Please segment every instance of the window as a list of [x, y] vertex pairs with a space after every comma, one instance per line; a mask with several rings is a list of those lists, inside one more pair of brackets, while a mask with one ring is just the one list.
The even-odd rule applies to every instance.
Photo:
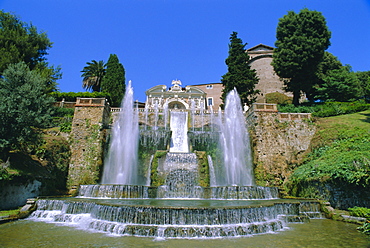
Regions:
[[212, 106], [213, 104], [213, 98], [211, 97], [207, 99], [208, 106]]
[[213, 85], [208, 85], [207, 84], [206, 89], [213, 89]]

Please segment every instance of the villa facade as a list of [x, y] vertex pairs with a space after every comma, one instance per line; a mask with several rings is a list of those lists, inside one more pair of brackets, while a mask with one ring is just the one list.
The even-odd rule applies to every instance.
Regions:
[[[146, 91], [147, 98], [145, 104], [149, 108], [154, 108], [156, 107], [160, 109], [167, 108], [192, 109], [199, 110], [203, 109], [208, 111], [212, 110], [217, 111], [222, 103], [221, 97], [223, 88], [222, 83], [193, 84], [194, 85], [182, 86], [181, 80], [173, 80], [172, 83], [173, 86], [169, 88], [165, 85], [158, 85], [153, 87]], [[284, 91], [283, 86], [284, 87], [283, 81], [277, 76], [271, 64], [273, 57], [273, 52], [274, 48], [263, 44], [260, 44], [246, 50], [250, 58], [249, 64], [251, 68], [256, 70], [259, 81], [255, 88], [261, 92], [257, 97], [257, 102], [262, 103], [266, 102], [266, 94], [271, 93], [278, 92], [292, 98], [292, 93]]]

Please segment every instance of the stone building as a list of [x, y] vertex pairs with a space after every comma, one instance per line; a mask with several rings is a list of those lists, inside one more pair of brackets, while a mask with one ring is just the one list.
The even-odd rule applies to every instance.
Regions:
[[206, 101], [207, 109], [210, 110], [211, 108], [215, 111], [219, 109], [219, 108], [222, 103], [221, 97], [222, 93], [223, 87], [222, 83], [207, 83], [209, 84], [205, 84], [191, 85], [200, 89], [206, 93]]
[[256, 89], [260, 90], [260, 94], [257, 98], [257, 102], [265, 102], [265, 94], [270, 93], [278, 92], [287, 95], [288, 97], [292, 97], [292, 93], [288, 93], [283, 90], [283, 82], [276, 74], [271, 64], [273, 57], [273, 52], [274, 48], [263, 44], [260, 44], [250, 48], [246, 51], [250, 57], [250, 61], [249, 64], [251, 68], [256, 70], [257, 75], [259, 79], [259, 83], [256, 85]]
[[[147, 98], [145, 104], [148, 108], [153, 109], [157, 107], [159, 109], [168, 108], [191, 109], [192, 107], [198, 110], [204, 109], [217, 111], [222, 102], [221, 98], [223, 87], [222, 83], [213, 83], [190, 85], [183, 87], [180, 80], [173, 80], [172, 82], [173, 86], [168, 89], [166, 85], [158, 85], [153, 87], [146, 91]], [[265, 103], [266, 94], [278, 92], [292, 98], [292, 93], [284, 91], [283, 86], [284, 87], [283, 81], [277, 76], [271, 64], [273, 57], [273, 52], [274, 48], [263, 44], [259, 44], [246, 50], [250, 58], [249, 64], [251, 68], [256, 70], [257, 75], [259, 79], [256, 89], [260, 90], [260, 94], [257, 97], [257, 103]]]
[[173, 86], [168, 89], [166, 85], [158, 85], [151, 88], [146, 91], [146, 97], [145, 107], [151, 109], [189, 109], [203, 110], [207, 109], [206, 97], [207, 93], [195, 86], [191, 86], [181, 87], [182, 84], [180, 80], [173, 80], [172, 83]]

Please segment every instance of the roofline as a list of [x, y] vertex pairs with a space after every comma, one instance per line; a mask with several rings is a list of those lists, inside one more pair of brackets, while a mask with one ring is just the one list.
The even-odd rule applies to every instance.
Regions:
[[217, 83], [206, 83], [202, 84], [190, 85], [187, 86], [197, 86], [208, 85], [221, 84], [223, 84], [219, 82]]
[[258, 47], [262, 46], [271, 50], [275, 50], [273, 49], [275, 48], [261, 43], [248, 49], [246, 50], [249, 51], [250, 51]]

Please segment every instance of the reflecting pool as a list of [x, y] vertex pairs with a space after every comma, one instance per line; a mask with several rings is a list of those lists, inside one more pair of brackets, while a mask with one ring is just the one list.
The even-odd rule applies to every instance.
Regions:
[[0, 247], [174, 247], [178, 248], [187, 247], [263, 247], [370, 247], [370, 238], [356, 230], [357, 225], [324, 219], [318, 219], [305, 224], [288, 224], [288, 229], [283, 231], [272, 234], [263, 234], [249, 237], [206, 240], [173, 239], [157, 240], [152, 238], [122, 237], [111, 236], [101, 233], [94, 233], [80, 230], [70, 226], [63, 226], [50, 223], [38, 222], [23, 220], [0, 225]]

